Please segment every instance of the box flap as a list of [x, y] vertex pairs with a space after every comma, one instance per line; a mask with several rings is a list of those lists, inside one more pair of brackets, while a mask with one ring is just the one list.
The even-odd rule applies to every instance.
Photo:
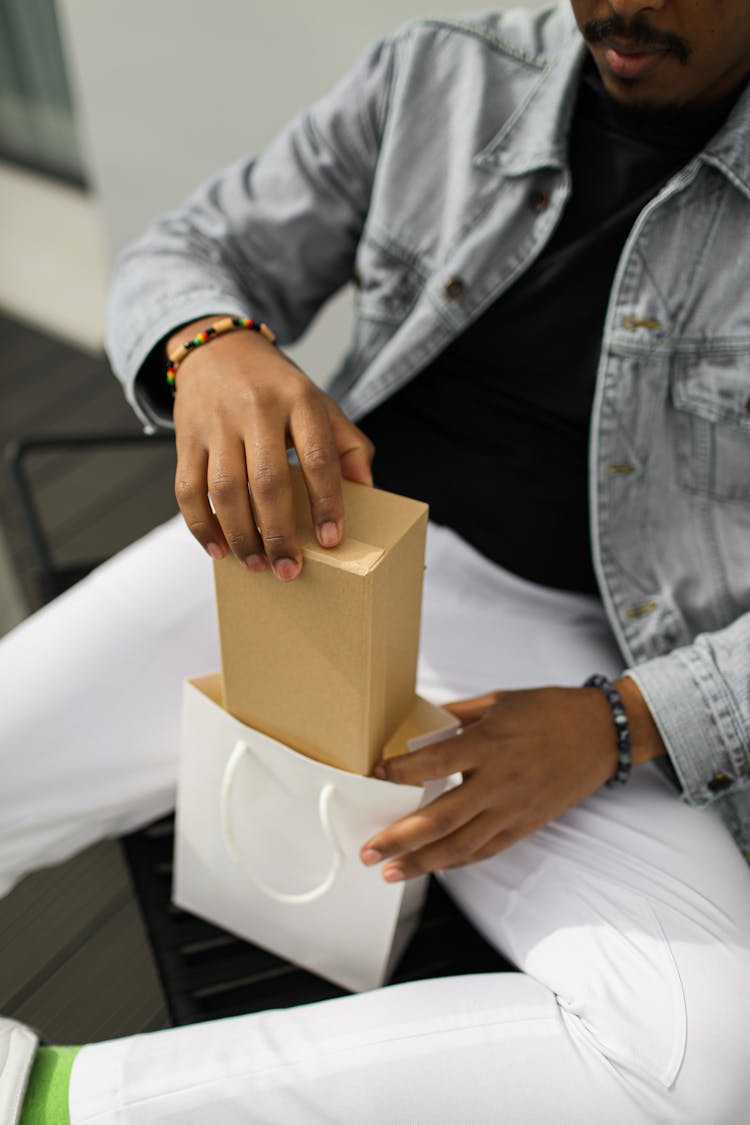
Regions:
[[374, 568], [385, 553], [383, 549], [347, 536], [339, 546], [334, 548], [322, 548], [310, 529], [301, 529], [299, 537], [304, 560], [312, 560], [359, 575], [366, 575]]
[[449, 712], [416, 694], [413, 705], [406, 717], [386, 743], [381, 756], [385, 759], [405, 754], [412, 748], [408, 744], [418, 739], [423, 746], [439, 740], [438, 734], [448, 737], [460, 727], [460, 721]]

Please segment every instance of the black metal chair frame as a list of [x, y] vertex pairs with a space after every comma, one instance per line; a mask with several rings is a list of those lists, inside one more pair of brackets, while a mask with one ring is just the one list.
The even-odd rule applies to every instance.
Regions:
[[41, 599], [45, 603], [82, 578], [104, 558], [92, 560], [70, 567], [60, 567], [53, 559], [48, 537], [35, 498], [27, 465], [35, 455], [53, 452], [84, 453], [88, 451], [143, 446], [150, 443], [170, 444], [174, 442], [173, 434], [164, 432], [151, 435], [140, 433], [113, 431], [106, 433], [74, 433], [59, 435], [30, 435], [8, 444], [5, 451], [6, 464], [18, 503], [24, 529], [31, 551], [34, 564], [34, 576]]

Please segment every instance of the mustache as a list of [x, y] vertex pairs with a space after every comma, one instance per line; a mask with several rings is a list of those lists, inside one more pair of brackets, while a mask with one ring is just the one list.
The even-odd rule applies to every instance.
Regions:
[[605, 20], [588, 20], [583, 27], [583, 35], [587, 43], [593, 45], [614, 39], [627, 41], [629, 45], [663, 49], [673, 53], [682, 65], [686, 64], [692, 51], [688, 43], [671, 33], [658, 31], [652, 28], [639, 16], [629, 22], [617, 14]]

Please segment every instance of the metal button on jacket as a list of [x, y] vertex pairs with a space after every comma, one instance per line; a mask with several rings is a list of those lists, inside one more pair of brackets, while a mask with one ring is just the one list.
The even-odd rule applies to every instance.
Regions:
[[717, 772], [711, 780], [707, 784], [707, 788], [715, 794], [723, 791], [732, 786], [732, 779], [722, 772]]
[[466, 295], [466, 284], [461, 278], [455, 277], [451, 277], [444, 283], [444, 292], [447, 298], [452, 301], [459, 301]]

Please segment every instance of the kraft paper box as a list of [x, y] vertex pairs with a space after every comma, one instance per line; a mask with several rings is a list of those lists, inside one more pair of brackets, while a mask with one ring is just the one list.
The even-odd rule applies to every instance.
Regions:
[[[359, 847], [379, 828], [411, 812], [438, 794], [443, 783], [430, 783], [425, 789], [394, 784], [340, 770], [309, 758], [232, 717], [222, 706], [219, 674], [188, 680], [184, 687], [181, 755], [177, 794], [174, 897], [176, 904], [354, 991], [379, 987], [389, 976], [417, 925], [426, 888], [425, 877], [396, 884], [385, 883], [378, 868], [366, 868], [359, 859]], [[455, 717], [415, 696], [406, 718], [385, 753], [404, 753], [408, 747], [447, 737], [457, 728]]]
[[282, 584], [271, 572], [251, 573], [232, 556], [214, 564], [222, 664], [224, 706], [234, 717], [316, 759], [359, 774], [369, 774], [390, 736], [406, 716], [414, 698], [419, 637], [427, 510], [425, 504], [366, 486], [344, 481], [345, 537], [339, 548], [320, 548], [314, 536], [306, 491], [300, 471], [294, 468], [295, 509], [304, 562], [300, 578]]

